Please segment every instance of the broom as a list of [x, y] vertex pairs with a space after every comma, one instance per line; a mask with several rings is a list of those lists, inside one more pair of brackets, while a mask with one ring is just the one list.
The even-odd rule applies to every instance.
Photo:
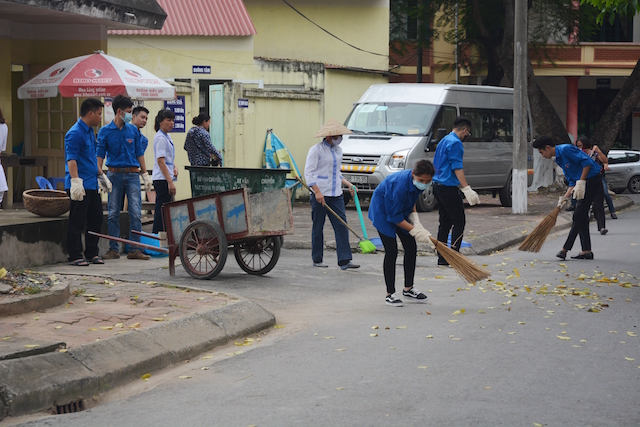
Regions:
[[436, 251], [443, 257], [456, 272], [456, 273], [468, 283], [475, 283], [489, 277], [492, 274], [473, 261], [457, 251], [451, 248], [445, 243], [441, 242], [430, 236], [429, 238], [435, 246]]
[[[376, 246], [368, 240], [362, 238], [332, 209], [327, 205], [323, 206], [354, 234], [359, 240], [359, 245], [363, 254], [376, 253]], [[300, 179], [296, 178], [308, 191], [315, 194], [313, 190], [311, 189], [303, 182]]]
[[518, 248], [520, 251], [535, 252], [539, 252], [541, 249], [547, 237], [555, 225], [558, 216], [564, 204], [555, 208], [554, 207], [553, 211], [544, 218], [525, 239]]

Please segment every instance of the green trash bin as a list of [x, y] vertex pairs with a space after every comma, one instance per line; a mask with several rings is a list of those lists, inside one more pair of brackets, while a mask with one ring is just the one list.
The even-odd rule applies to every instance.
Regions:
[[203, 166], [185, 166], [190, 174], [192, 197], [202, 196], [245, 187], [249, 190], [249, 193], [256, 193], [285, 188], [286, 177], [290, 170], [286, 169], [230, 168], [226, 168]]

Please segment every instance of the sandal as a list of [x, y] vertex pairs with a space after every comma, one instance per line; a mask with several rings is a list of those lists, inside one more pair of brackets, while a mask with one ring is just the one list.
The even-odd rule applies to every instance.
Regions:
[[105, 264], [103, 259], [99, 256], [96, 256], [92, 258], [92, 263], [95, 264]]
[[86, 260], [82, 259], [78, 259], [70, 263], [70, 265], [75, 266], [81, 266], [85, 267], [90, 265], [89, 264]]

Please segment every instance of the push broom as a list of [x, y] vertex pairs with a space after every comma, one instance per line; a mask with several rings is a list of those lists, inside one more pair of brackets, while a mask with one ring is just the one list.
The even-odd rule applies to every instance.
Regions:
[[446, 243], [441, 242], [430, 236], [429, 238], [435, 246], [435, 249], [456, 272], [456, 273], [468, 283], [474, 283], [488, 278], [492, 274], [486, 270], [476, 263], [462, 254], [455, 250], [450, 248]]
[[[375, 253], [376, 249], [375, 245], [368, 240], [361, 238], [335, 211], [325, 204], [324, 207], [333, 215], [344, 225], [357, 237], [359, 241], [359, 245], [363, 254]], [[298, 179], [298, 183], [299, 182], [308, 190], [314, 194], [313, 190], [308, 187], [305, 183]]]
[[553, 211], [544, 218], [525, 239], [518, 248], [520, 251], [533, 252], [539, 252], [549, 234], [555, 225], [559, 214], [564, 204], [553, 209]]

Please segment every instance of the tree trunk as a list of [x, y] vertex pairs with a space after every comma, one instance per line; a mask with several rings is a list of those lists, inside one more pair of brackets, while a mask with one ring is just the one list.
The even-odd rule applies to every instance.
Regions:
[[[571, 143], [567, 131], [556, 111], [551, 103], [544, 93], [541, 87], [537, 84], [530, 60], [527, 66], [528, 82], [528, 86], [527, 90], [529, 103], [534, 124], [538, 133], [549, 136], [556, 140], [556, 143]], [[498, 53], [500, 57], [500, 64], [510, 82], [513, 84], [514, 78], [514, 53], [513, 49], [514, 31], [514, 5], [513, 0], [503, 0], [505, 12], [505, 25], [502, 45], [498, 49]]]
[[624, 122], [640, 101], [640, 59], [636, 65], [631, 75], [626, 79], [625, 83], [609, 106], [607, 108], [596, 126], [592, 139], [593, 144], [599, 146], [604, 152], [608, 152], [615, 142], [615, 139], [619, 132]]

